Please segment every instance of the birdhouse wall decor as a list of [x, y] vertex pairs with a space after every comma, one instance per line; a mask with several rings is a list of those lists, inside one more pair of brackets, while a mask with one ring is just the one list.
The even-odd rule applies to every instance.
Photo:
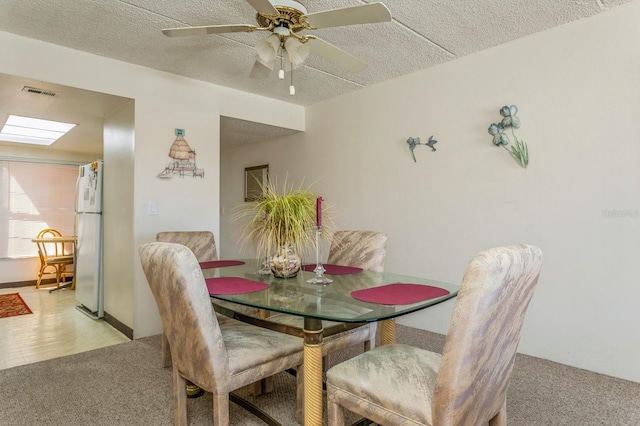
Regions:
[[174, 175], [177, 175], [181, 177], [187, 176], [198, 177], [204, 177], [204, 169], [198, 168], [196, 162], [196, 151], [191, 148], [184, 137], [184, 129], [175, 129], [176, 138], [169, 149], [169, 156], [172, 160], [164, 170], [158, 174], [158, 178], [170, 178]]

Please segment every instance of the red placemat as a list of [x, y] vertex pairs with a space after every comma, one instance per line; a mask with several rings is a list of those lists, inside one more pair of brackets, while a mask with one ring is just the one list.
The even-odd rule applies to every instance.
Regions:
[[[331, 275], [343, 275], [359, 273], [363, 271], [362, 268], [347, 266], [328, 264], [323, 264], [324, 269], [326, 274]], [[308, 271], [313, 272], [317, 265], [313, 264], [314, 265], [303, 265], [302, 268], [304, 271]]]
[[269, 285], [265, 283], [259, 282], [237, 277], [218, 277], [216, 278], [211, 278], [205, 279], [209, 294], [239, 294], [259, 291], [269, 287]]
[[359, 300], [373, 303], [389, 305], [395, 305], [412, 304], [429, 299], [441, 297], [451, 293], [447, 290], [442, 288], [419, 284], [397, 283], [355, 291], [351, 292], [351, 296]]
[[232, 260], [217, 260], [215, 261], [201, 262], [200, 265], [201, 269], [207, 269], [224, 267], [242, 265], [246, 263], [244, 261]]

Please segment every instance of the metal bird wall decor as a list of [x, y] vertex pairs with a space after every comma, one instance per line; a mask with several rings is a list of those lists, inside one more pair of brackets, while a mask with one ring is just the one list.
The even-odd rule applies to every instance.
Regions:
[[412, 157], [415, 163], [416, 161], [416, 156], [415, 158], [414, 150], [417, 145], [424, 145], [430, 147], [434, 153], [437, 149], [433, 146], [439, 141], [433, 139], [433, 134], [432, 137], [431, 135], [426, 143], [421, 143], [419, 137], [413, 138], [415, 137], [409, 137], [406, 142], [409, 146]]

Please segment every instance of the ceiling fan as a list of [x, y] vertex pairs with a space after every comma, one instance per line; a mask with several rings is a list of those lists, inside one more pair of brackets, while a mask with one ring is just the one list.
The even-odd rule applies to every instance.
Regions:
[[[379, 2], [330, 10], [308, 14], [303, 4], [296, 0], [246, 0], [257, 11], [256, 18], [258, 26], [246, 24], [218, 25], [162, 29], [163, 34], [169, 37], [194, 36], [240, 32], [268, 31], [270, 35], [256, 43], [256, 60], [250, 74], [250, 78], [261, 79], [269, 77], [278, 57], [281, 62], [279, 77], [283, 79], [285, 70], [289, 71], [302, 65], [311, 52], [326, 58], [349, 72], [357, 73], [362, 71], [367, 67], [367, 63], [329, 43], [313, 35], [298, 34], [304, 30], [313, 30], [332, 27], [372, 23], [386, 22], [391, 20], [391, 13], [384, 4]], [[296, 94], [292, 83], [290, 87], [290, 95]]]

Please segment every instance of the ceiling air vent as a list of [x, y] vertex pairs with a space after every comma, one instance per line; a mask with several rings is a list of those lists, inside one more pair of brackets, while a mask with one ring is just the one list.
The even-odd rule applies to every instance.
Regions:
[[61, 94], [50, 90], [42, 89], [37, 88], [28, 86], [24, 86], [22, 90], [22, 91], [37, 94], [51, 97], [55, 97], [59, 95]]

